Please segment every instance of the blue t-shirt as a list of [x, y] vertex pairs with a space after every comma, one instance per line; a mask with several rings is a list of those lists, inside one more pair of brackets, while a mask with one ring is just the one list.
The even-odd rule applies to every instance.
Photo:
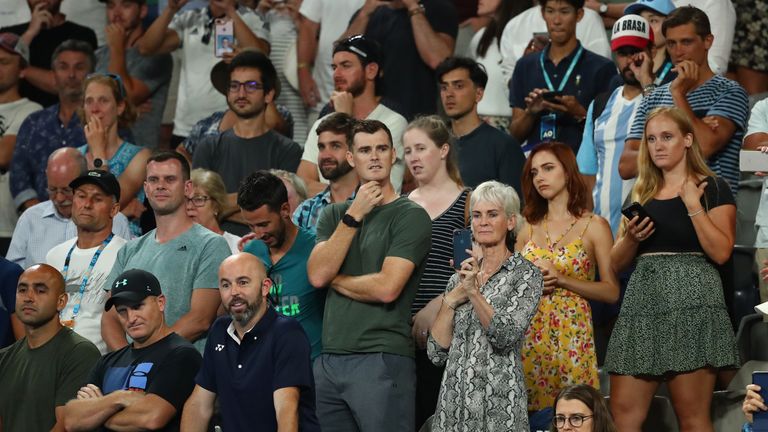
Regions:
[[315, 394], [309, 343], [305, 333], [296, 320], [276, 313], [270, 306], [264, 316], [244, 336], [242, 340], [238, 339], [234, 330], [231, 317], [223, 316], [216, 320], [210, 329], [204, 353], [203, 364], [196, 378], [196, 383], [208, 391], [216, 393], [220, 401], [223, 431], [278, 431], [273, 395], [276, 390], [289, 387], [298, 387], [300, 394], [298, 411], [299, 417], [299, 430], [306, 432], [321, 431], [315, 412]]
[[259, 257], [268, 269], [268, 275], [274, 283], [269, 293], [277, 313], [296, 318], [302, 326], [308, 337], [312, 348], [312, 360], [321, 353], [322, 325], [326, 294], [326, 289], [316, 289], [309, 282], [307, 272], [307, 261], [315, 244], [315, 234], [307, 229], [299, 228], [294, 244], [278, 262], [273, 264], [270, 257], [268, 246], [261, 240], [253, 240], [246, 244], [244, 251]]

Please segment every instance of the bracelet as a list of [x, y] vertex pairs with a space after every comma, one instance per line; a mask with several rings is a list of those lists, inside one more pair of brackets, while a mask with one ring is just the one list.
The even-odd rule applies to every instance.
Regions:
[[418, 6], [411, 9], [409, 9], [409, 16], [412, 17], [420, 14], [424, 14], [425, 13], [425, 9], [423, 5], [419, 4]]
[[652, 83], [642, 88], [642, 92], [643, 96], [647, 96], [655, 90], [656, 86], [656, 85]]
[[456, 309], [450, 305], [450, 303], [446, 301], [446, 295], [447, 294], [443, 293], [442, 298], [443, 296], [442, 303], [446, 304], [449, 308], [455, 311]]
[[692, 218], [693, 217], [698, 215], [704, 212], [704, 210], [703, 208], [693, 213], [688, 213], [688, 216]]
[[311, 66], [307, 63], [302, 63], [304, 62], [297, 64], [297, 69], [309, 68]]

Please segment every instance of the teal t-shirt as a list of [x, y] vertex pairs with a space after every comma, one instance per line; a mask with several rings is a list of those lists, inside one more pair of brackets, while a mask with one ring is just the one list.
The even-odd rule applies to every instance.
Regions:
[[[223, 237], [195, 223], [191, 228], [177, 237], [165, 243], [158, 243], [155, 238], [155, 229], [140, 237], [130, 241], [118, 252], [116, 261], [108, 279], [110, 289], [113, 282], [123, 271], [131, 269], [141, 269], [156, 275], [166, 299], [165, 318], [167, 324], [171, 326], [184, 315], [190, 311], [193, 289], [218, 289], [218, 270], [222, 261], [232, 254]], [[205, 346], [205, 337], [194, 342], [195, 346], [201, 354]]]
[[309, 282], [307, 272], [307, 261], [315, 244], [315, 235], [307, 229], [299, 228], [295, 241], [286, 254], [275, 265], [271, 261], [268, 246], [260, 240], [249, 241], [243, 250], [258, 257], [265, 263], [268, 270], [268, 274], [273, 283], [270, 293], [276, 311], [285, 316], [296, 318], [302, 326], [309, 339], [312, 349], [312, 359], [316, 358], [321, 352], [322, 345], [321, 341], [323, 313], [325, 303], [326, 289], [316, 289]]
[[[405, 197], [401, 197], [392, 202], [375, 208], [362, 220], [362, 226], [357, 230], [339, 273], [351, 276], [360, 276], [380, 272], [386, 257], [397, 257], [406, 259], [415, 264], [415, 268], [398, 298], [390, 303], [367, 303], [354, 300], [328, 288], [323, 325], [323, 352], [334, 354], [375, 353], [386, 353], [414, 357], [414, 345], [411, 335], [410, 308], [416, 293], [431, 245], [431, 219], [423, 208]], [[317, 227], [317, 242], [327, 241], [334, 232], [350, 203], [337, 203], [327, 207], [321, 212]]]

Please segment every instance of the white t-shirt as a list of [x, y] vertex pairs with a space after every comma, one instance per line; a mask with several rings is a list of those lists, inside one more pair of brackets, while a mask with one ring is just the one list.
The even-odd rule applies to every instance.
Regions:
[[98, 46], [104, 45], [105, 41], [105, 28], [107, 24], [106, 7], [106, 2], [98, 0], [69, 0], [61, 2], [60, 11], [66, 15], [67, 20], [91, 29], [96, 33]]
[[[226, 97], [218, 92], [213, 86], [210, 79], [211, 69], [221, 60], [214, 56], [215, 38], [212, 33], [208, 45], [202, 42], [209, 19], [206, 8], [177, 13], [168, 27], [177, 33], [181, 43], [177, 51], [181, 64], [177, 102], [174, 120], [173, 134], [184, 137], [188, 136], [193, 126], [200, 120], [218, 111], [223, 111], [227, 109]], [[269, 42], [269, 33], [263, 21], [258, 15], [248, 8], [239, 8], [238, 14], [256, 36]]]
[[[65, 280], [66, 291], [69, 296], [67, 304], [60, 314], [62, 320], [72, 320], [75, 305], [80, 304], [80, 309], [75, 319], [74, 331], [94, 343], [102, 354], [107, 353], [107, 347], [101, 336], [101, 318], [104, 311], [104, 305], [109, 296], [108, 288], [112, 281], [107, 280], [114, 264], [119, 250], [128, 242], [121, 237], [115, 236], [102, 252], [88, 279], [88, 283], [82, 297], [80, 293], [80, 285], [94, 255], [99, 247], [86, 249], [74, 248]], [[62, 272], [67, 254], [77, 239], [66, 240], [49, 251], [46, 257], [46, 263]]]
[[[505, 84], [511, 77], [516, 63], [523, 55], [534, 33], [547, 32], [547, 27], [542, 15], [541, 6], [533, 6], [515, 17], [507, 23], [502, 34], [501, 43], [502, 68]], [[577, 23], [576, 36], [584, 48], [612, 60], [610, 46], [601, 17], [598, 13], [591, 9], [584, 7], [584, 17]]]
[[24, 23], [30, 21], [30, 11], [26, 0], [0, 0], [0, 28], [2, 28]]
[[[403, 116], [379, 103], [376, 108], [366, 117], [366, 120], [378, 120], [385, 124], [389, 129], [392, 135], [393, 143], [397, 156], [397, 160], [392, 168], [390, 175], [390, 179], [393, 186], [399, 194], [401, 187], [405, 170], [404, 157], [404, 151], [402, 143], [402, 136], [407, 125], [407, 121]], [[317, 120], [311, 128], [305, 144], [302, 159], [312, 163], [318, 165], [317, 170], [320, 181], [327, 184], [328, 182], [321, 174], [317, 161], [319, 153], [318, 146], [318, 136], [316, 131], [318, 126], [325, 117]]]
[[708, 53], [708, 63], [713, 72], [723, 75], [727, 72], [734, 36], [736, 21], [736, 14], [734, 6], [730, 0], [672, 0], [675, 7], [679, 7], [691, 5], [704, 11], [707, 15], [709, 19], [712, 33], [714, 37], [713, 43]]
[[[30, 113], [43, 109], [40, 105], [25, 98], [16, 101], [4, 104], [0, 104], [0, 137], [11, 136], [17, 135], [20, 126]], [[0, 237], [5, 238], [10, 238], [13, 233], [18, 217], [14, 203], [10, 191], [9, 180], [10, 174], [8, 172], [0, 174]]]
[[313, 109], [319, 112], [330, 99], [334, 86], [331, 67], [334, 42], [345, 32], [352, 16], [364, 4], [364, 0], [303, 0], [299, 11], [301, 15], [314, 22], [320, 24], [319, 39], [312, 74], [318, 88], [321, 100]]
[[498, 40], [495, 38], [482, 58], [477, 55], [477, 47], [486, 29], [482, 29], [476, 32], [471, 41], [469, 46], [470, 54], [476, 61], [484, 66], [488, 77], [488, 81], [482, 98], [478, 105], [478, 114], [482, 116], [498, 116], [511, 117], [511, 109], [509, 105], [509, 90], [501, 66], [502, 57], [499, 49]]

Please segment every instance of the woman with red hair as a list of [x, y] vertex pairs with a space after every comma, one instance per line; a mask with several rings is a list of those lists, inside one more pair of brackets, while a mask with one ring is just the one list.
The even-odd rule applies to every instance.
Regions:
[[[606, 220], [588, 211], [589, 190], [579, 174], [575, 156], [568, 145], [553, 142], [540, 144], [531, 153], [523, 169], [522, 186], [526, 204], [522, 213], [527, 223], [518, 236], [516, 248], [542, 271], [544, 278], [544, 292], [535, 315], [526, 333], [522, 353], [528, 398], [528, 409], [531, 414], [552, 406], [556, 396], [562, 388], [579, 383], [598, 387], [597, 362], [593, 337], [590, 300], [612, 303], [618, 301], [619, 293], [617, 278], [611, 270], [610, 255], [613, 239], [610, 227]], [[552, 419], [549, 411], [532, 417], [532, 426], [540, 422], [548, 429], [546, 422]], [[595, 281], [596, 268], [600, 268], [600, 281]]]

